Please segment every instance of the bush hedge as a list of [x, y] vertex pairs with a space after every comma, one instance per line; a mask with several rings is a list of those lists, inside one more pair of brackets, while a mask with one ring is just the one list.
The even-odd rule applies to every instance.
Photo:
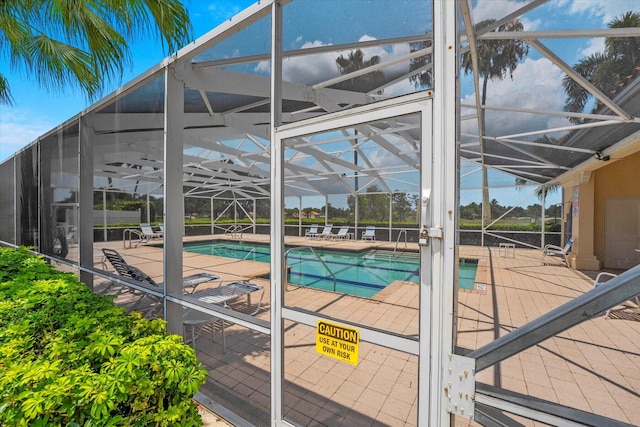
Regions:
[[165, 333], [165, 323], [162, 319], [148, 320], [135, 311], [129, 315], [121, 308], [115, 306], [111, 297], [94, 294], [72, 274], [59, 272], [39, 257], [32, 256], [26, 249], [0, 248], [0, 425], [17, 426], [202, 426], [202, 421], [192, 396], [206, 380], [206, 374], [192, 348], [184, 344], [180, 336]]

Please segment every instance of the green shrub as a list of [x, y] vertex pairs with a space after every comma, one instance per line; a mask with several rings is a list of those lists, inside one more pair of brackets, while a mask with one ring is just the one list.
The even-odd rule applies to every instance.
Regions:
[[0, 426], [201, 426], [202, 422], [192, 396], [206, 380], [206, 372], [199, 363], [192, 348], [182, 343], [181, 336], [166, 334], [164, 321], [160, 319], [149, 321], [136, 312], [127, 316], [123, 309], [115, 306], [109, 297], [94, 294], [71, 274], [59, 272], [38, 257], [31, 256], [24, 248], [14, 249], [0, 248]]

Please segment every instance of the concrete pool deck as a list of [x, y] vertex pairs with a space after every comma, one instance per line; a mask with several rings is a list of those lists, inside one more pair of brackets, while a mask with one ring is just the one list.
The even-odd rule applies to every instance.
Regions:
[[[633, 424], [640, 420], [640, 323], [632, 305], [623, 310], [629, 315], [606, 319], [601, 316], [585, 322], [479, 373], [477, 381]], [[360, 349], [360, 363], [355, 367], [315, 353], [314, 329], [303, 325], [286, 323], [285, 328], [285, 415], [302, 425], [377, 425], [408, 426], [416, 424], [417, 402], [417, 358], [363, 342]], [[471, 350], [478, 348], [585, 292], [593, 286], [592, 272], [580, 272], [557, 265], [540, 265], [540, 251], [516, 248], [514, 257], [506, 257], [495, 248], [460, 246], [460, 257], [479, 260], [475, 291], [460, 291], [458, 295], [456, 331], [458, 348]], [[270, 337], [236, 325], [227, 324], [225, 329], [227, 350], [224, 354], [219, 339], [213, 343], [205, 333], [197, 342], [198, 356], [209, 373], [208, 381], [201, 391], [257, 426], [269, 421]], [[284, 300], [288, 305], [413, 337], [418, 335], [418, 286], [401, 281], [368, 299], [292, 286]], [[268, 264], [184, 253], [184, 275], [205, 271], [216, 272], [226, 281], [252, 279], [266, 288], [263, 306], [256, 317], [268, 321], [270, 317], [269, 297]], [[103, 245], [117, 249], [126, 259], [157, 279], [162, 280], [162, 249], [145, 244], [133, 249], [122, 249], [122, 241], [105, 244], [95, 243], [96, 250]], [[366, 248], [393, 250], [396, 242], [364, 242], [357, 240], [321, 240], [286, 236], [286, 243], [360, 250]], [[244, 234], [246, 240], [269, 243], [269, 236]], [[217, 235], [185, 238], [186, 241], [225, 237]], [[475, 425], [472, 421], [457, 419], [455, 425]], [[523, 425], [541, 425], [514, 416]], [[241, 302], [234, 309], [245, 310]]]

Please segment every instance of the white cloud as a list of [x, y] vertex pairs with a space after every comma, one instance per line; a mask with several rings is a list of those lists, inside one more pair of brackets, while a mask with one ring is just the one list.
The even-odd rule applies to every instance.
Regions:
[[32, 142], [38, 137], [51, 129], [58, 124], [53, 120], [27, 109], [16, 107], [8, 108], [3, 106], [3, 110], [0, 116], [0, 162], [9, 157], [22, 148]]
[[[283, 80], [298, 83], [307, 82], [313, 84], [332, 78], [339, 74], [335, 60], [336, 58], [335, 53], [326, 53], [314, 55], [296, 57], [288, 59], [283, 62]], [[326, 46], [326, 44], [318, 40], [311, 42], [305, 42], [301, 47], [301, 49]]]
[[581, 57], [586, 57], [599, 52], [604, 52], [605, 48], [605, 43], [604, 38], [596, 38], [594, 39], [590, 39], [587, 43], [586, 47], [580, 51]]
[[[572, 20], [578, 15], [583, 19], [596, 19], [604, 27], [615, 18], [619, 17], [624, 13], [630, 11], [638, 11], [638, 0], [556, 0], [548, 3], [545, 7], [549, 10], [567, 16], [572, 16]], [[527, 3], [520, 0], [478, 0], [472, 12], [475, 23], [488, 19], [497, 19], [507, 15], [523, 7]], [[526, 15], [520, 18], [526, 31], [536, 30], [545, 24], [544, 19], [533, 19]]]
[[608, 24], [610, 21], [628, 11], [638, 11], [638, 0], [572, 0], [568, 12], [571, 14], [587, 14], [601, 18], [603, 26]]
[[473, 15], [475, 23], [477, 23], [489, 19], [494, 19], [505, 16], [521, 8], [527, 3], [517, 0], [479, 0], [473, 10]]
[[210, 15], [211, 16], [218, 18], [228, 19], [239, 13], [244, 8], [242, 5], [236, 4], [227, 0], [214, 0], [209, 3], [206, 8]]
[[542, 23], [543, 23], [541, 19], [537, 19], [533, 20], [522, 17], [521, 22], [523, 26], [523, 30], [526, 31], [533, 31], [537, 30], [542, 27]]
[[[510, 107], [529, 110], [534, 109], [557, 111], [562, 111], [564, 103], [565, 96], [562, 86], [563, 73], [548, 60], [543, 58], [537, 60], [527, 59], [513, 72], [513, 81], [508, 76], [502, 80], [496, 80], [488, 82], [487, 99], [487, 106]], [[492, 136], [505, 135], [568, 125], [567, 120], [558, 116], [546, 115], [536, 115], [504, 111], [496, 112], [488, 109], [486, 134]], [[462, 123], [463, 132], [477, 132], [476, 120], [469, 120]], [[461, 101], [465, 104], [475, 104], [475, 94], [471, 93]]]
[[[336, 58], [341, 55], [348, 55], [349, 51], [343, 52], [330, 52], [312, 55], [289, 58], [283, 62], [283, 80], [293, 82], [311, 84], [319, 83], [339, 76], [340, 72], [336, 63]], [[375, 46], [361, 49], [366, 60], [379, 55], [381, 63], [388, 62], [398, 57], [409, 53], [409, 46], [404, 43], [386, 48], [379, 46]], [[385, 89], [383, 95], [396, 96], [414, 91], [413, 85], [407, 78]], [[408, 72], [408, 63], [404, 61], [398, 64], [387, 67], [381, 70], [388, 75], [399, 75]], [[318, 40], [310, 42], [305, 42], [299, 49], [318, 47], [330, 45]], [[256, 65], [255, 72], [264, 73], [269, 71], [270, 64], [267, 60]], [[360, 37], [359, 41], [375, 40], [375, 38], [365, 34]]]

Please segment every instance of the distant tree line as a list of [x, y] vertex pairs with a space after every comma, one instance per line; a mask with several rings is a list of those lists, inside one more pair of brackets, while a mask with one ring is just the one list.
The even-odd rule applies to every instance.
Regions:
[[[491, 214], [493, 219], [500, 217], [508, 212], [507, 217], [512, 218], [517, 218], [526, 217], [537, 218], [541, 217], [542, 207], [540, 204], [532, 204], [525, 207], [501, 206], [496, 199], [492, 199], [490, 203]], [[472, 202], [468, 204], [460, 206], [460, 217], [464, 219], [480, 219], [482, 216], [482, 208], [481, 203]], [[545, 209], [545, 217], [552, 218], [557, 217], [559, 218], [562, 212], [560, 205], [551, 205]]]

